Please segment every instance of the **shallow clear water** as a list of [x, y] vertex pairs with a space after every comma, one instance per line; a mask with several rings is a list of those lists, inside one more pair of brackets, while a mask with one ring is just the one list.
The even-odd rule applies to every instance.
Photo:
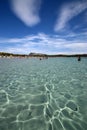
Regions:
[[46, 60], [41, 60], [32, 58], [26, 59], [12, 59], [0, 58], [0, 130], [87, 130], [87, 60], [86, 58], [82, 58], [82, 59], [79, 63], [76, 58], [50, 58]]

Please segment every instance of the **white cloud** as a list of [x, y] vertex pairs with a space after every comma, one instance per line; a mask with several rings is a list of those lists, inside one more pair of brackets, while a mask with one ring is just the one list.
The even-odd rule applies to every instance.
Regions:
[[59, 17], [57, 19], [56, 24], [54, 29], [55, 31], [59, 31], [63, 29], [64, 29], [64, 28], [70, 20], [74, 18], [74, 17], [78, 15], [86, 9], [87, 9], [87, 2], [75, 2], [73, 3], [69, 3], [64, 5], [61, 9]]
[[81, 41], [78, 39], [68, 40], [70, 39], [65, 38], [65, 36], [63, 37], [58, 36], [60, 35], [49, 35], [42, 33], [38, 33], [40, 34], [34, 35], [26, 36], [22, 38], [11, 38], [0, 40], [0, 51], [4, 51], [14, 53], [29, 54], [31, 52], [45, 53], [50, 54], [65, 54], [82, 53], [87, 53], [87, 40]]
[[33, 26], [39, 23], [40, 21], [39, 13], [41, 2], [41, 0], [10, 0], [11, 2], [11, 8], [12, 10], [19, 19], [24, 22], [25, 25], [29, 26]]

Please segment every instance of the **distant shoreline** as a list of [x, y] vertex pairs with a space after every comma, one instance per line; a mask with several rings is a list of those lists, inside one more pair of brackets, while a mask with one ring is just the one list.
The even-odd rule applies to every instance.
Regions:
[[54, 54], [51, 55], [39, 53], [35, 53], [25, 54], [16, 54], [3, 52], [0, 52], [0, 57], [3, 58], [28, 58], [33, 57], [40, 58], [40, 57], [44, 58], [57, 57], [87, 57], [87, 54], [58, 54], [52, 55]]

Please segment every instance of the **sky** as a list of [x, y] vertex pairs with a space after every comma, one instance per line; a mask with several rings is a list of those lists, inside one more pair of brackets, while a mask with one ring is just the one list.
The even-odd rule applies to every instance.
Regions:
[[87, 53], [87, 0], [0, 0], [0, 52], [5, 52], [23, 54], [28, 54], [32, 52], [36, 53], [55, 54], [83, 54]]

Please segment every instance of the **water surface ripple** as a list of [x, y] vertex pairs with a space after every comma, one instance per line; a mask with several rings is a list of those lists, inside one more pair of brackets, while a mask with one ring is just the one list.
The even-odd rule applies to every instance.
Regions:
[[82, 61], [78, 62], [76, 58], [50, 58], [46, 60], [41, 60], [33, 58], [27, 59], [14, 59], [0, 58], [0, 130], [87, 130], [87, 59], [83, 57]]

